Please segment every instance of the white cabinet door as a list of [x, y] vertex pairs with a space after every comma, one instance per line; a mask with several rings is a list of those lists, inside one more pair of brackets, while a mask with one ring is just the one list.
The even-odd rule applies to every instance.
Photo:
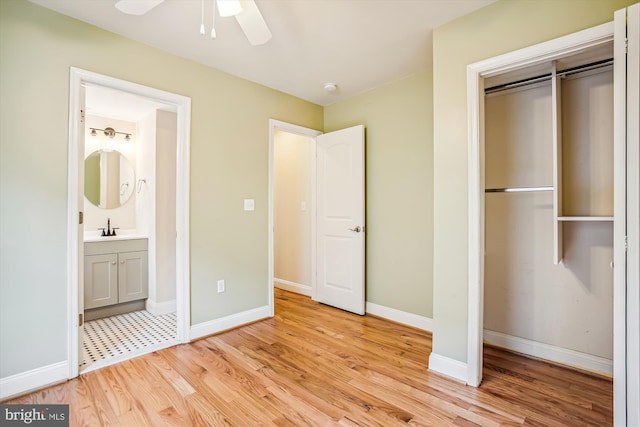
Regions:
[[118, 299], [119, 303], [144, 299], [148, 297], [148, 251], [137, 251], [133, 252], [118, 253], [118, 260], [119, 264], [118, 273]]
[[84, 257], [84, 308], [88, 309], [100, 307], [118, 303], [118, 275], [117, 254], [101, 254], [99, 255], [88, 255]]

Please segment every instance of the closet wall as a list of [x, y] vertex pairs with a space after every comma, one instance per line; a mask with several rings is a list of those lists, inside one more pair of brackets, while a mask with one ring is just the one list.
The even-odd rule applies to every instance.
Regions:
[[[563, 76], [557, 80], [558, 96], [554, 96], [551, 78], [513, 88], [486, 93], [485, 100], [485, 215], [486, 220], [484, 336], [486, 341], [519, 351], [611, 374], [613, 353], [613, 201], [613, 69], [609, 66]], [[546, 74], [550, 73], [552, 64], [547, 64]]]

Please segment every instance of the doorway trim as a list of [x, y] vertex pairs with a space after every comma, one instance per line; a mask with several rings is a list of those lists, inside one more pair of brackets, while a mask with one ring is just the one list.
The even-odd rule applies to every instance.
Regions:
[[[484, 165], [485, 148], [484, 133], [484, 79], [510, 71], [559, 58], [578, 51], [605, 43], [613, 40], [614, 30], [613, 21], [592, 28], [472, 64], [467, 67], [468, 137], [468, 269], [468, 299], [467, 384], [476, 387], [482, 382], [482, 374], [484, 290], [484, 252], [485, 242], [484, 225], [485, 221], [484, 202], [484, 180], [485, 176]], [[614, 298], [614, 314], [618, 310], [624, 310], [624, 301]], [[614, 354], [614, 366], [625, 362]], [[618, 339], [624, 340], [624, 336], [614, 336], [614, 348]]]
[[311, 295], [313, 300], [317, 300], [316, 289], [316, 177], [315, 165], [316, 153], [316, 137], [324, 132], [273, 119], [269, 119], [268, 195], [268, 293], [270, 316], [274, 316], [274, 275], [275, 271], [274, 234], [274, 174], [275, 132], [276, 130], [308, 137], [312, 139], [311, 152], [312, 161], [310, 166], [311, 170], [311, 207], [310, 211], [314, 214], [311, 217]]
[[177, 153], [176, 176], [176, 298], [177, 340], [182, 343], [189, 342], [190, 296], [190, 212], [190, 144], [191, 98], [73, 67], [70, 67], [69, 104], [68, 176], [67, 247], [68, 354], [67, 355], [69, 378], [76, 378], [79, 373], [79, 358], [78, 351], [80, 344], [78, 330], [78, 296], [80, 281], [78, 276], [79, 266], [78, 242], [81, 237], [78, 228], [78, 213], [84, 209], [78, 203], [79, 190], [79, 131], [81, 123], [80, 111], [82, 104], [81, 94], [82, 84], [94, 84], [152, 99], [156, 101], [175, 106], [177, 110]]

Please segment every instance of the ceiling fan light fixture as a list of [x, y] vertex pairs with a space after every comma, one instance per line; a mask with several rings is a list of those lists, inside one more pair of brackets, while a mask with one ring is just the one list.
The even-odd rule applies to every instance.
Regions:
[[218, 8], [219, 15], [222, 17], [227, 17], [237, 15], [243, 11], [241, 4], [239, 0], [216, 0]]
[[115, 7], [122, 12], [126, 14], [135, 15], [143, 15], [164, 1], [165, 0], [120, 0], [115, 3]]

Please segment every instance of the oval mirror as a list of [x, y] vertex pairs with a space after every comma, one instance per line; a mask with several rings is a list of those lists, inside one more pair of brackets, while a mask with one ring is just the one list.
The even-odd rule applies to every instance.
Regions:
[[99, 208], [110, 209], [116, 208], [126, 203], [133, 193], [134, 183], [135, 177], [133, 167], [129, 161], [124, 155], [117, 151], [97, 150], [89, 155], [85, 160], [85, 184], [84, 189], [85, 197], [93, 204]]

